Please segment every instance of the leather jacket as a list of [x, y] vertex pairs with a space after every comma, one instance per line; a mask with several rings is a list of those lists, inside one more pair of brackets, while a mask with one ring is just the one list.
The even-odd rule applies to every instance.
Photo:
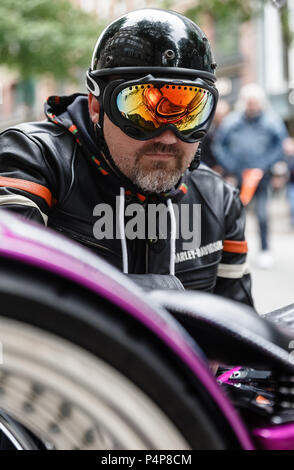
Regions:
[[[245, 220], [244, 209], [240, 201], [238, 190], [223, 181], [221, 177], [202, 164], [194, 171], [187, 170], [176, 188], [163, 195], [145, 194], [128, 180], [115, 172], [105, 160], [95, 140], [93, 126], [88, 114], [86, 95], [73, 95], [69, 97], [50, 97], [46, 105], [47, 121], [27, 123], [6, 130], [0, 134], [0, 206], [42, 223], [85, 245], [121, 270], [127, 258], [127, 272], [137, 274], [151, 273], [169, 274], [173, 260], [176, 275], [186, 288], [209, 291], [253, 306], [250, 274], [246, 260], [247, 246], [244, 236]], [[125, 253], [121, 238], [115, 236], [117, 224], [117, 204], [123, 188], [124, 211], [125, 215], [130, 205], [136, 203], [144, 212], [145, 220], [149, 218], [148, 209], [151, 204], [166, 204], [169, 198], [172, 202], [172, 206], [181, 210], [183, 205], [192, 209], [197, 203], [201, 208], [201, 231], [199, 237], [200, 245], [187, 249], [181, 233], [176, 237], [172, 259], [172, 238], [169, 231], [164, 239], [159, 236], [130, 239], [125, 238]], [[99, 217], [101, 204], [106, 204], [113, 209], [114, 236], [98, 239], [96, 232], [103, 228]], [[126, 215], [122, 222], [127, 223]]]

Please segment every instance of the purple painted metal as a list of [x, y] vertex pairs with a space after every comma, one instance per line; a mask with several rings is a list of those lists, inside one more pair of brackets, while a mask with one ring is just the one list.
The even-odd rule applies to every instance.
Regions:
[[82, 285], [115, 304], [137, 319], [163, 341], [190, 369], [203, 384], [211, 398], [220, 409], [230, 425], [239, 441], [242, 448], [248, 450], [253, 450], [255, 447], [247, 430], [235, 409], [224, 394], [216, 382], [205, 362], [197, 353], [191, 342], [171, 316], [162, 311], [148, 299], [148, 303], [142, 299], [142, 291], [126, 278], [122, 276], [118, 277], [116, 269], [81, 246], [55, 233], [36, 224], [26, 222], [10, 214], [2, 213], [0, 220], [0, 257], [9, 258], [47, 270]]
[[241, 368], [241, 366], [238, 366], [233, 368], [219, 376], [218, 375], [217, 381], [223, 383], [230, 383], [230, 378], [234, 372], [236, 372], [240, 370]]
[[266, 450], [294, 450], [294, 423], [287, 423], [287, 424], [266, 428], [259, 428], [253, 430], [253, 435], [258, 445], [258, 448]]

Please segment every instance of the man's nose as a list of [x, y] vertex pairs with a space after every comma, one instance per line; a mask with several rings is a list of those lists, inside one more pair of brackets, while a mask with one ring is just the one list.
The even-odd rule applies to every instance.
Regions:
[[153, 139], [154, 142], [159, 142], [167, 145], [171, 145], [177, 143], [177, 138], [173, 131], [169, 129]]

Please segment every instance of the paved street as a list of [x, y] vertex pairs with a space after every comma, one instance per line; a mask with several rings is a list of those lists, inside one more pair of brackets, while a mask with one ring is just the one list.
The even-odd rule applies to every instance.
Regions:
[[269, 311], [286, 305], [294, 302], [294, 230], [290, 228], [287, 202], [282, 194], [271, 199], [270, 210], [270, 242], [275, 261], [273, 267], [267, 270], [258, 268], [255, 263], [256, 255], [258, 253], [259, 243], [258, 230], [255, 217], [251, 211], [248, 211], [247, 220], [247, 227], [246, 234], [249, 246], [249, 259], [251, 267], [253, 283], [253, 294], [257, 311], [261, 313]]

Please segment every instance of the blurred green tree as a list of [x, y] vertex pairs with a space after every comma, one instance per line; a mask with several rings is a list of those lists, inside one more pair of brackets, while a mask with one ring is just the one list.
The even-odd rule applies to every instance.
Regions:
[[52, 74], [56, 79], [76, 79], [76, 71], [78, 67], [84, 68], [88, 66], [95, 40], [103, 27], [97, 19], [74, 5], [68, 0], [1, 0], [0, 5], [0, 64], [4, 64], [19, 72], [20, 78], [24, 80], [48, 73]]

